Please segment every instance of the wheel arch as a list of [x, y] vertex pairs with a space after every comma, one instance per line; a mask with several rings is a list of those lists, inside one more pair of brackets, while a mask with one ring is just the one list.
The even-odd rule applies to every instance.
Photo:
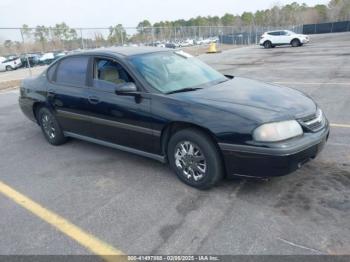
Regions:
[[40, 108], [45, 107], [49, 109], [51, 112], [52, 110], [48, 104], [42, 101], [37, 101], [35, 102], [34, 102], [32, 107], [33, 113], [34, 118], [35, 118], [38, 125], [40, 125], [37, 117], [38, 112]]
[[267, 39], [267, 41], [266, 39], [263, 43], [264, 48], [266, 43], [270, 43], [270, 47], [272, 47], [272, 45], [273, 45], [271, 40]]
[[188, 122], [182, 121], [174, 121], [169, 123], [162, 129], [161, 134], [160, 142], [161, 144], [161, 151], [166, 157], [167, 155], [167, 149], [168, 143], [172, 135], [181, 130], [191, 128], [197, 129], [209, 136], [216, 146], [221, 156], [221, 152], [218, 145], [218, 141], [216, 137], [213, 132], [212, 133], [209, 129], [199, 125]]
[[293, 41], [296, 40], [300, 43], [301, 43], [301, 41], [298, 37], [294, 37], [296, 38], [293, 38], [290, 42], [291, 45]]

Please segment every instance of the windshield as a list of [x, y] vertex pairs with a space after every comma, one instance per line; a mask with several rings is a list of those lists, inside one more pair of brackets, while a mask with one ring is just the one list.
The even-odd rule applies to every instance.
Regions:
[[199, 60], [181, 51], [177, 51], [173, 52], [160, 52], [148, 54], [132, 56], [129, 60], [136, 69], [152, 87], [164, 93], [167, 93], [182, 89], [204, 87], [227, 80], [224, 75], [221, 74]]

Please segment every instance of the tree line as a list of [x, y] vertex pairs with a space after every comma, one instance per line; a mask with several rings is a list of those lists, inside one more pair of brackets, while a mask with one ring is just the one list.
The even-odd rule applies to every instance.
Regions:
[[295, 2], [281, 6], [276, 5], [269, 9], [256, 11], [255, 13], [251, 12], [245, 12], [240, 15], [235, 15], [227, 13], [221, 17], [217, 16], [199, 16], [187, 20], [181, 19], [173, 21], [162, 21], [152, 24], [147, 20], [141, 21], [137, 27], [140, 28], [152, 26], [155, 27], [172, 27], [195, 26], [270, 26], [274, 27], [281, 26], [307, 24], [328, 22], [329, 21], [341, 21], [350, 20], [350, 0], [332, 0], [326, 5], [320, 4], [313, 6], [309, 6], [304, 3], [302, 5]]

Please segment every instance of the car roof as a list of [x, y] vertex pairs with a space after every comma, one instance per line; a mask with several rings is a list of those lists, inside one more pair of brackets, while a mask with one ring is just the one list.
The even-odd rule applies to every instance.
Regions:
[[142, 47], [119, 47], [99, 48], [90, 50], [77, 53], [78, 54], [84, 54], [82, 53], [88, 54], [92, 54], [96, 53], [101, 54], [114, 54], [124, 56], [131, 56], [135, 55], [151, 53], [158, 52], [170, 51], [171, 50], [159, 47], [154, 47], [144, 46]]
[[288, 30], [280, 29], [282, 30], [278, 30], [266, 31], [266, 33], [277, 32], [283, 31], [287, 31]]

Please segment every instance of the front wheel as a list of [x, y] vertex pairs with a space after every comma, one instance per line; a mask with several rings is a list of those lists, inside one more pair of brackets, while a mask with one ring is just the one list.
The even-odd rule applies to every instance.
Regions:
[[65, 137], [61, 128], [55, 117], [52, 113], [48, 108], [43, 107], [38, 110], [37, 117], [42, 130], [45, 137], [48, 142], [53, 145], [60, 145], [66, 142], [66, 137]]
[[168, 146], [168, 158], [170, 166], [175, 172], [179, 179], [188, 185], [200, 189], [207, 189], [217, 184], [223, 178], [223, 171], [222, 160], [217, 148], [210, 136], [198, 129], [192, 128], [182, 130], [174, 134], [170, 139]]
[[10, 66], [6, 66], [6, 71], [12, 71], [14, 69]]
[[293, 39], [291, 43], [292, 47], [297, 47], [301, 45], [301, 42], [297, 39]]

